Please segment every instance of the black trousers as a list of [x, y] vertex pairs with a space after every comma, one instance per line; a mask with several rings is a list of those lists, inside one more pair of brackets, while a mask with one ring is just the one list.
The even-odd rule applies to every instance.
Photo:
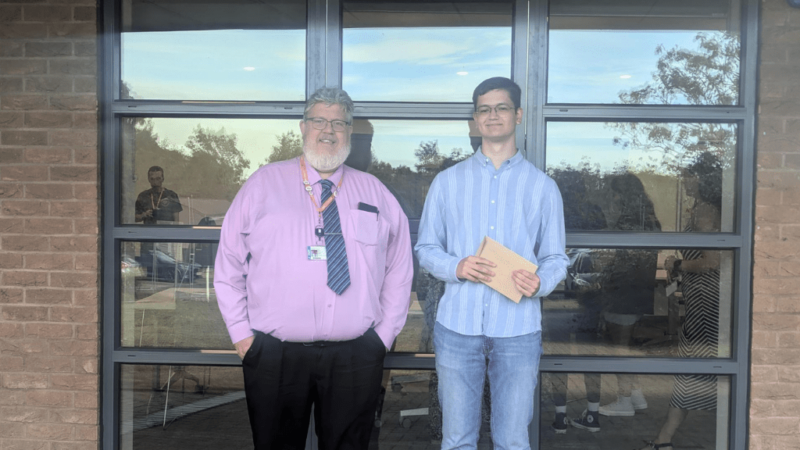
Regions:
[[386, 351], [381, 338], [370, 328], [363, 336], [350, 341], [303, 343], [282, 342], [268, 334], [256, 332], [255, 340], [243, 359], [243, 369], [248, 410], [256, 450], [269, 449], [304, 449], [313, 404], [320, 450], [349, 449], [367, 449], [381, 386], [383, 366]]

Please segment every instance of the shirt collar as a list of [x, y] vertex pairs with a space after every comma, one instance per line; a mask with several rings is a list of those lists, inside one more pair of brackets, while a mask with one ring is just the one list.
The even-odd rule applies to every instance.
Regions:
[[[307, 160], [305, 162], [308, 179], [310, 185], [318, 184], [322, 179], [318, 171], [309, 164]], [[327, 179], [333, 183], [334, 186], [337, 186], [343, 175], [345, 165], [343, 164], [332, 174]]]
[[[483, 167], [494, 167], [491, 159], [486, 156], [482, 153], [482, 147], [478, 147], [476, 151], [473, 156], [474, 161], [478, 164]], [[499, 170], [504, 168], [513, 166], [517, 164], [523, 160], [523, 158], [518, 148], [513, 156], [502, 163]]]

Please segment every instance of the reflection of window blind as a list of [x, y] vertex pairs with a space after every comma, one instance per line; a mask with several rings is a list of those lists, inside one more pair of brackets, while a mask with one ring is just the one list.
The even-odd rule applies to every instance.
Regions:
[[738, 21], [740, 5], [738, 0], [710, 0], [700, 2], [696, 0], [656, 0], [644, 1], [622, 0], [552, 0], [550, 6], [550, 29], [627, 30], [702, 30], [738, 31], [739, 27]]
[[123, 0], [124, 21], [123, 32], [208, 30], [231, 29], [252, 29], [271, 30], [306, 29], [306, 9], [304, 1], [286, 0], [272, 0], [268, 1], [258, 0]]
[[343, 11], [342, 22], [344, 28], [427, 27], [510, 27], [512, 23], [512, 5], [510, 1], [499, 1], [495, 2], [462, 0], [458, 2], [425, 0], [421, 1], [387, 2], [350, 0], [343, 3]]

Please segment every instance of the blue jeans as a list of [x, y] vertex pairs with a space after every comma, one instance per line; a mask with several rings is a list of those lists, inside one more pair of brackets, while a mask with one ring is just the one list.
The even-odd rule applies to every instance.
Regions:
[[442, 407], [443, 432], [442, 449], [476, 449], [478, 440], [481, 418], [481, 403], [484, 381], [488, 370], [491, 400], [491, 428], [494, 448], [499, 450], [530, 449], [528, 428], [533, 418], [534, 396], [542, 347], [540, 332], [509, 338], [494, 338], [483, 336], [467, 336], [451, 331], [437, 322], [434, 331], [434, 341], [436, 356], [436, 368], [439, 380], [439, 396]]

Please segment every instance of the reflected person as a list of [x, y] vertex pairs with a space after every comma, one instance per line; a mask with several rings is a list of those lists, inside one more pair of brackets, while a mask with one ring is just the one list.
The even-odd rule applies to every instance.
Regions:
[[337, 88], [322, 88], [309, 97], [300, 125], [303, 141], [303, 155], [289, 160], [272, 163], [259, 168], [242, 187], [223, 220], [214, 280], [219, 306], [232, 341], [242, 361], [248, 411], [256, 449], [285, 448], [304, 449], [312, 406], [320, 448], [367, 449], [380, 392], [385, 354], [405, 324], [409, 304], [413, 269], [408, 219], [392, 194], [376, 177], [343, 165], [350, 152], [353, 104], [346, 92]]
[[[664, 268], [673, 276], [680, 276], [680, 284], [685, 302], [685, 317], [679, 333], [678, 356], [682, 358], [717, 358], [719, 337], [720, 251], [691, 249], [681, 251], [682, 259], [670, 256], [665, 259]], [[719, 232], [721, 228], [722, 184], [722, 167], [718, 158], [710, 153], [702, 153], [682, 172], [686, 194], [695, 200], [685, 232]], [[717, 377], [713, 375], [676, 375], [667, 418], [656, 439], [648, 444], [644, 449], [673, 450], [672, 438], [691, 410], [715, 410], [717, 402]]]
[[135, 221], [147, 224], [156, 224], [162, 221], [177, 222], [179, 214], [182, 210], [182, 206], [178, 195], [173, 191], [163, 187], [164, 178], [164, 170], [158, 166], [153, 166], [148, 169], [148, 178], [151, 188], [140, 193], [137, 198], [135, 204]]
[[[473, 93], [474, 118], [482, 138], [481, 148], [472, 156], [439, 173], [434, 179], [428, 192], [421, 219], [416, 250], [420, 265], [437, 278], [446, 282], [445, 292], [438, 306], [434, 335], [440, 401], [443, 413], [442, 449], [476, 448], [479, 435], [483, 386], [487, 375], [491, 393], [492, 439], [496, 448], [517, 449], [529, 448], [528, 428], [532, 420], [540, 356], [542, 352], [540, 298], [550, 293], [565, 276], [567, 264], [562, 200], [555, 182], [524, 158], [515, 145], [516, 126], [522, 121], [521, 94], [520, 87], [507, 78], [495, 77], [480, 83]], [[474, 255], [485, 235], [539, 266], [536, 274], [521, 269], [513, 272], [513, 282], [524, 297], [517, 304], [483, 284], [494, 276], [495, 262]]]

